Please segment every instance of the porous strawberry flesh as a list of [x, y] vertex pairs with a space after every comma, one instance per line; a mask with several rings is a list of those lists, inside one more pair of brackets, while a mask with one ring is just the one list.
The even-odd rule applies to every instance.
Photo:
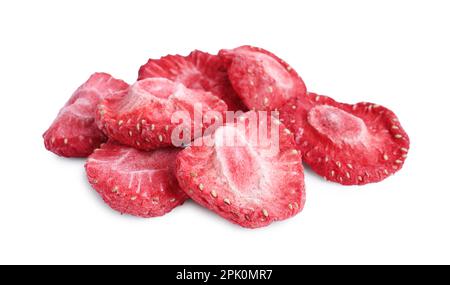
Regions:
[[126, 92], [128, 84], [121, 80], [115, 79], [111, 75], [104, 73], [95, 73], [82, 85], [76, 90], [69, 100], [61, 110], [52, 124], [43, 136], [46, 148], [58, 155], [68, 157], [85, 157], [91, 154], [101, 143], [106, 141], [106, 137], [98, 127], [95, 120], [97, 106], [100, 101], [107, 96], [113, 95]]
[[[246, 227], [253, 228], [265, 226], [274, 221], [286, 219], [298, 213], [303, 208], [305, 197], [303, 171], [300, 152], [296, 150], [292, 134], [278, 121], [271, 118], [268, 125], [275, 124], [280, 127], [277, 131], [278, 143], [261, 144], [260, 139], [255, 139], [249, 132], [255, 129], [247, 125], [243, 128], [239, 127], [238, 123], [231, 123], [219, 128], [210, 137], [197, 139], [211, 141], [211, 145], [199, 145], [199, 142], [195, 141], [178, 155], [177, 162], [177, 177], [181, 187], [193, 200], [236, 224]], [[225, 143], [229, 137], [235, 137], [234, 146]], [[239, 119], [244, 120], [256, 112], [248, 112]], [[267, 136], [272, 137], [271, 132]]]
[[144, 217], [153, 217], [163, 215], [180, 205], [188, 198], [179, 187], [174, 174], [175, 159], [179, 149], [162, 149], [149, 152], [140, 151], [133, 148], [120, 145], [112, 142], [105, 143], [89, 157], [85, 166], [88, 179], [93, 188], [98, 192], [106, 203], [112, 208], [121, 213]]
[[[137, 82], [130, 87], [128, 93], [106, 98], [99, 107], [98, 117], [107, 135], [120, 143], [144, 150], [150, 150], [165, 147], [172, 146], [172, 131], [177, 127], [191, 128], [192, 139], [196, 133], [194, 127], [194, 109], [197, 104], [201, 109], [200, 116], [209, 112], [216, 112], [221, 115], [227, 110], [227, 104], [211, 93], [199, 90], [188, 89], [182, 84], [163, 78], [148, 78]], [[172, 122], [172, 116], [178, 112], [186, 112], [191, 122]], [[205, 123], [201, 129], [209, 128], [209, 124]]]

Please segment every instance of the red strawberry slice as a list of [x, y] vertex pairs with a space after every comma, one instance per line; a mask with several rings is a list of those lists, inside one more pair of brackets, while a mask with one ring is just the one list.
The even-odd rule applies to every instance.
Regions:
[[244, 46], [231, 50], [221, 50], [219, 53], [227, 63], [228, 67], [228, 75], [232, 85], [247, 107], [256, 110], [275, 110], [281, 107], [290, 99], [297, 96], [304, 96], [306, 93], [306, 88], [304, 83], [295, 70], [282, 60], [273, 54], [263, 49], [249, 46]]
[[[252, 111], [245, 113], [236, 123], [229, 123], [219, 128], [211, 135], [196, 140], [189, 146], [179, 153], [177, 160], [176, 176], [182, 189], [195, 201], [201, 205], [213, 211], [232, 222], [244, 227], [253, 228], [265, 226], [274, 221], [286, 219], [296, 214], [302, 210], [305, 200], [303, 171], [300, 152], [295, 149], [295, 144], [292, 133], [274, 118], [267, 120], [260, 116], [256, 124], [248, 123], [248, 119], [255, 119], [257, 113]], [[273, 138], [268, 143], [258, 138], [264, 129], [263, 121], [269, 126], [267, 133], [269, 138]], [[272, 126], [277, 127], [274, 132], [270, 131]], [[234, 146], [226, 142], [235, 142]]]
[[139, 73], [138, 80], [156, 77], [161, 77], [169, 79], [173, 81], [182, 83], [187, 87], [193, 89], [197, 89], [211, 92], [227, 103], [229, 110], [248, 110], [245, 106], [235, 92], [230, 84], [224, 64], [220, 57], [206, 53], [201, 51], [195, 50], [185, 57], [178, 55], [170, 55], [157, 59], [149, 59], [147, 63], [140, 68]]
[[68, 157], [85, 157], [91, 154], [102, 142], [106, 141], [106, 137], [98, 128], [95, 121], [95, 116], [98, 104], [100, 100], [109, 95], [125, 92], [129, 85], [122, 80], [114, 79], [111, 75], [104, 73], [95, 73], [82, 85], [76, 90], [70, 99], [60, 111], [58, 115], [48, 130], [43, 135], [45, 146], [48, 150], [53, 152], [58, 155]]
[[[199, 90], [188, 89], [182, 84], [163, 78], [149, 78], [137, 82], [129, 88], [128, 93], [123, 93], [118, 96], [108, 96], [99, 107], [98, 118], [100, 123], [108, 136], [120, 143], [143, 150], [149, 150], [163, 147], [172, 146], [172, 131], [176, 128], [190, 128], [192, 137], [194, 134], [194, 106], [201, 106], [201, 115], [205, 115], [209, 112], [218, 112], [222, 115], [227, 109], [226, 103], [211, 93]], [[185, 121], [172, 124], [172, 114], [182, 111], [189, 115], [190, 123]], [[211, 125], [204, 123], [203, 131]]]
[[141, 151], [114, 143], [109, 142], [104, 144], [89, 157], [85, 166], [89, 182], [96, 191], [101, 195], [103, 199], [111, 208], [122, 213], [145, 217], [150, 217], [161, 216], [169, 212], [174, 208], [184, 203], [187, 198], [185, 194], [179, 187], [174, 174], [175, 160], [179, 151], [176, 149], [162, 149], [149, 152], [145, 152]]
[[380, 181], [401, 169], [408, 153], [409, 145], [409, 139], [395, 114], [386, 108], [372, 103], [358, 103], [353, 105], [340, 103], [328, 97], [310, 93], [308, 97], [297, 98], [288, 103], [280, 111], [280, 118], [295, 135], [295, 140], [303, 154], [303, 159], [314, 171], [328, 180], [347, 185], [360, 185]]

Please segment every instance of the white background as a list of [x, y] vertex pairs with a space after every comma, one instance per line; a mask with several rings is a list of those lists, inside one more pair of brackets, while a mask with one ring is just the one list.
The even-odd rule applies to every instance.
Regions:
[[[1, 182], [0, 187], [0, 263], [27, 264], [123, 263], [128, 264], [380, 264], [450, 263], [450, 208], [449, 163], [450, 43], [449, 32], [450, 22], [448, 1], [284, 1], [46, 1], [0, 1], [0, 14]], [[86, 182], [82, 159], [62, 159], [45, 150], [41, 136], [73, 91], [95, 71], [106, 71], [131, 83], [136, 79], [138, 68], [150, 57], [158, 57], [171, 53], [186, 54], [194, 48], [214, 53], [221, 48], [232, 48], [244, 44], [261, 46], [275, 53], [295, 67], [311, 90], [345, 102], [372, 101], [394, 109], [411, 138], [411, 151], [402, 171], [382, 182], [361, 187], [347, 187], [325, 182], [310, 171], [306, 171], [307, 201], [303, 212], [291, 219], [255, 230], [240, 228], [190, 202], [161, 218], [145, 219], [121, 215], [109, 209]]]

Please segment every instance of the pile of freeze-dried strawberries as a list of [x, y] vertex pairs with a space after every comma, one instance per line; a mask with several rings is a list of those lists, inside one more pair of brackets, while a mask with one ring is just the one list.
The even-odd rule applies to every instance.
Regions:
[[[221, 50], [217, 56], [196, 50], [187, 56], [171, 55], [155, 60], [151, 59], [139, 69], [138, 81], [131, 85], [104, 73], [95, 73], [76, 90], [44, 135], [45, 146], [49, 150], [64, 157], [89, 157], [85, 166], [89, 182], [111, 208], [123, 213], [144, 217], [162, 216], [189, 198], [229, 220], [242, 226], [252, 228], [265, 226], [274, 221], [289, 218], [302, 210], [305, 200], [304, 177], [302, 159], [318, 174], [327, 180], [347, 185], [359, 185], [380, 181], [400, 170], [409, 150], [409, 139], [393, 112], [377, 104], [367, 103], [348, 104], [336, 102], [329, 97], [308, 92], [303, 81], [292, 67], [269, 51], [249, 46], [244, 46], [231, 50]], [[274, 125], [276, 132], [266, 131], [269, 144], [262, 145], [259, 135], [256, 139], [251, 133], [262, 133], [263, 127], [272, 130]], [[226, 136], [235, 138], [238, 144], [223, 143]], [[177, 114], [188, 114], [186, 120], [174, 119]], [[237, 118], [228, 119], [229, 111], [236, 111]], [[181, 144], [174, 144], [175, 139], [183, 139]], [[196, 111], [201, 121], [196, 125]], [[277, 151], [270, 151], [274, 145]]]

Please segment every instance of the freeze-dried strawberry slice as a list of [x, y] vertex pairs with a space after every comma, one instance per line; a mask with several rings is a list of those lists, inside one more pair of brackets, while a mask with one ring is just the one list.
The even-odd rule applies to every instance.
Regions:
[[[162, 147], [172, 146], [172, 130], [177, 129], [190, 129], [191, 136], [195, 136], [194, 123], [194, 110], [199, 107], [200, 116], [212, 112], [218, 112], [221, 116], [227, 109], [226, 103], [211, 93], [199, 90], [188, 89], [182, 84], [163, 78], [148, 78], [137, 82], [130, 87], [128, 93], [119, 94], [119, 96], [108, 96], [99, 106], [98, 119], [103, 129], [109, 137], [123, 144], [144, 150], [156, 149]], [[176, 120], [176, 123], [172, 123], [172, 114], [183, 112], [186, 116], [180, 121]], [[203, 123], [203, 131], [211, 125]]]
[[274, 110], [280, 108], [290, 99], [297, 96], [305, 96], [306, 92], [306, 88], [304, 83], [294, 69], [285, 62], [273, 54], [263, 49], [249, 46], [243, 46], [232, 50], [220, 50], [219, 55], [223, 57], [228, 67], [228, 75], [234, 89], [244, 102], [248, 108], [258, 110]]
[[270, 116], [270, 120], [252, 111], [244, 114], [234, 123], [229, 123], [219, 128], [211, 135], [197, 139], [189, 146], [179, 153], [177, 160], [176, 176], [182, 189], [196, 202], [229, 220], [244, 227], [254, 228], [265, 226], [274, 221], [286, 219], [296, 214], [303, 209], [305, 198], [303, 172], [300, 152], [295, 149], [295, 144], [292, 133], [277, 120]]
[[111, 75], [104, 73], [95, 73], [82, 85], [76, 90], [70, 99], [60, 111], [58, 115], [48, 130], [43, 135], [45, 146], [48, 150], [53, 152], [58, 155], [68, 157], [85, 157], [91, 154], [102, 142], [106, 141], [106, 137], [98, 128], [95, 121], [95, 116], [98, 104], [100, 100], [109, 95], [125, 92], [129, 85], [122, 80], [114, 79]]
[[290, 129], [295, 135], [295, 140], [303, 154], [303, 159], [313, 170], [326, 179], [346, 185], [360, 185], [380, 181], [401, 169], [408, 153], [409, 145], [409, 140], [408, 136], [401, 126], [395, 114], [386, 108], [372, 103], [358, 103], [353, 105], [340, 103], [328, 97], [310, 93], [308, 97], [296, 98], [285, 105], [280, 111], [280, 118]]
[[174, 172], [176, 155], [180, 152], [176, 149], [162, 149], [149, 152], [145, 152], [141, 151], [114, 143], [109, 142], [104, 144], [89, 157], [85, 166], [86, 171], [89, 182], [93, 187], [102, 197], [105, 202], [113, 209], [123, 213], [144, 217], [152, 217], [164, 215], [177, 206], [182, 205], [187, 198], [185, 193], [179, 188]]
[[248, 110], [233, 89], [228, 78], [226, 69], [223, 62], [219, 56], [196, 50], [185, 57], [180, 55], [170, 55], [157, 59], [149, 59], [147, 63], [140, 68], [139, 73], [138, 80], [156, 77], [161, 77], [169, 79], [173, 81], [182, 83], [187, 87], [193, 89], [197, 89], [211, 92], [227, 103], [229, 110]]

